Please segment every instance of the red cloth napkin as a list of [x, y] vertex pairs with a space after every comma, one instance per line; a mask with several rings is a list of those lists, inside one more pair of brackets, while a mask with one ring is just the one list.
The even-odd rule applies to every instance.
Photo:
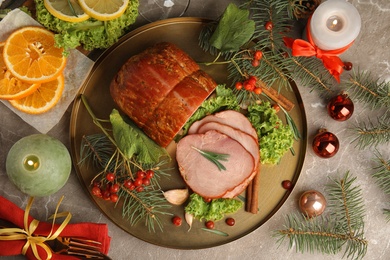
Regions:
[[[60, 236], [64, 237], [69, 236], [94, 240], [102, 243], [102, 253], [107, 254], [109, 250], [111, 237], [108, 236], [108, 228], [106, 224], [90, 223], [79, 223], [75, 224], [68, 224], [61, 233]], [[11, 222], [20, 228], [24, 229], [24, 224], [23, 222], [25, 211], [21, 209], [16, 205], [0, 195], [0, 218]], [[20, 255], [25, 244], [27, 240], [7, 241], [0, 241], [0, 256]], [[44, 236], [48, 235], [52, 227], [52, 222], [40, 222], [34, 234]], [[52, 259], [58, 260], [67, 259], [78, 259], [67, 255], [53, 254]], [[29, 259], [36, 259], [30, 247], [27, 251], [26, 256]], [[38, 247], [39, 254], [42, 259], [46, 259], [46, 252], [40, 247]], [[56, 230], [60, 224], [54, 224], [54, 231]], [[32, 221], [34, 217], [29, 216], [28, 223]]]

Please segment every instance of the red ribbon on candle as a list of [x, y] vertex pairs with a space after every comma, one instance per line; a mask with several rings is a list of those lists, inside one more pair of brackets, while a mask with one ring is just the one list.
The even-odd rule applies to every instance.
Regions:
[[304, 56], [308, 57], [315, 56], [320, 59], [321, 59], [325, 67], [336, 80], [340, 83], [340, 76], [343, 71], [344, 64], [338, 56], [345, 51], [351, 46], [353, 42], [342, 48], [337, 49], [333, 50], [322, 50], [317, 47], [314, 43], [310, 31], [310, 22], [311, 18], [309, 18], [306, 28], [306, 32], [308, 41], [300, 39], [294, 39], [286, 37], [284, 38], [284, 42], [286, 46], [292, 49], [292, 56]]

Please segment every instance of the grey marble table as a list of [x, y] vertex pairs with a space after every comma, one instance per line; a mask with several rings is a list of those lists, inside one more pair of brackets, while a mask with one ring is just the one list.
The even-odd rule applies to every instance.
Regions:
[[[357, 150], [347, 129], [354, 124], [376, 118], [382, 111], [372, 112], [361, 104], [355, 102], [355, 113], [349, 121], [342, 123], [330, 119], [325, 108], [327, 101], [314, 92], [310, 93], [308, 89], [298, 86], [302, 96], [308, 120], [308, 148], [301, 176], [292, 194], [278, 212], [265, 224], [250, 234], [233, 242], [213, 248], [198, 250], [178, 250], [165, 248], [146, 243], [128, 234], [114, 224], [93, 204], [80, 184], [73, 170], [69, 180], [61, 190], [52, 196], [36, 199], [31, 212], [35, 218], [45, 219], [51, 215], [59, 198], [65, 193], [66, 197], [62, 204], [62, 209], [73, 213], [72, 222], [89, 221], [109, 224], [109, 233], [112, 239], [109, 255], [115, 260], [124, 259], [270, 259], [321, 259], [326, 260], [342, 258], [342, 254], [334, 255], [311, 254], [307, 253], [303, 254], [295, 252], [295, 248], [288, 250], [287, 243], [279, 246], [271, 235], [274, 230], [282, 228], [284, 215], [298, 211], [297, 201], [302, 192], [311, 189], [322, 191], [328, 182], [328, 177], [337, 177], [349, 170], [357, 179], [357, 184], [362, 186], [365, 210], [365, 236], [368, 241], [368, 251], [364, 259], [390, 259], [390, 226], [382, 212], [383, 208], [389, 207], [390, 198], [385, 196], [372, 177], [373, 157], [373, 149]], [[362, 18], [362, 30], [352, 47], [342, 55], [342, 59], [352, 61], [355, 67], [372, 72], [372, 76], [386, 81], [390, 80], [390, 0], [351, 0], [358, 10]], [[5, 171], [5, 163], [7, 152], [16, 141], [23, 137], [38, 132], [28, 125], [0, 102], [0, 194], [23, 208], [27, 205], [28, 197], [17, 190], [9, 181]], [[341, 145], [340, 150], [335, 157], [328, 159], [320, 159], [312, 152], [310, 141], [320, 127], [325, 127], [339, 137]], [[214, 18], [220, 15], [229, 2], [224, 0], [193, 0], [184, 16]], [[48, 134], [57, 138], [70, 148], [69, 133], [69, 125], [71, 110], [71, 105], [60, 122]], [[377, 148], [388, 160], [390, 156], [389, 144]], [[148, 23], [140, 18], [134, 27]], [[5, 259], [23, 259], [22, 255]]]

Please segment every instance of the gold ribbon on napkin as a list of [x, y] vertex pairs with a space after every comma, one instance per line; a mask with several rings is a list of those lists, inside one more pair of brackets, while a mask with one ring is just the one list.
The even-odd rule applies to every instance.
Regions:
[[[41, 260], [37, 248], [38, 246], [42, 248], [46, 251], [47, 255], [47, 259], [51, 259], [52, 255], [52, 251], [44, 242], [49, 240], [53, 240], [58, 237], [69, 222], [72, 216], [70, 212], [66, 212], [58, 213], [58, 209], [64, 197], [63, 195], [57, 204], [55, 212], [49, 219], [53, 219], [52, 226], [50, 232], [47, 236], [40, 236], [34, 235], [34, 232], [39, 225], [39, 221], [35, 219], [32, 220], [30, 224], [28, 224], [29, 212], [33, 202], [34, 197], [30, 197], [25, 211], [24, 218], [24, 229], [20, 228], [4, 228], [0, 229], [0, 240], [27, 240], [25, 245], [24, 245], [21, 253], [25, 255], [30, 246], [34, 255], [37, 259]], [[65, 217], [65, 219], [53, 234], [54, 224], [57, 217]]]

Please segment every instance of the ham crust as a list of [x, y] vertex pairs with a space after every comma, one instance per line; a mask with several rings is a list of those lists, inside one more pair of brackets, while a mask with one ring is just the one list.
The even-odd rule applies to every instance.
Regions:
[[166, 147], [180, 130], [188, 119], [211, 93], [217, 85], [211, 77], [199, 69], [198, 64], [180, 48], [171, 43], [161, 42], [130, 58], [121, 68], [110, 84], [110, 92], [114, 101], [123, 112], [127, 115], [153, 140], [162, 147]]

